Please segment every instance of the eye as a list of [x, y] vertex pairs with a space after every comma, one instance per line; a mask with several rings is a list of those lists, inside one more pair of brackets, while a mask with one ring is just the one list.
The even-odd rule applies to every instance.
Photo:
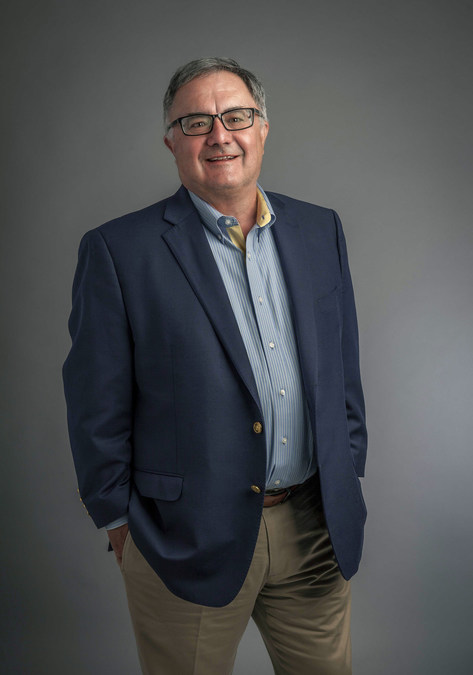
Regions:
[[187, 117], [182, 120], [183, 129], [185, 133], [192, 135], [193, 134], [198, 134], [203, 131], [204, 132], [210, 128], [212, 122], [212, 118], [205, 115], [193, 115]]
[[187, 126], [190, 128], [200, 128], [205, 127], [209, 125], [209, 119], [207, 118], [189, 118]]
[[230, 122], [231, 123], [237, 123], [244, 122], [247, 118], [247, 117], [244, 112], [245, 111], [240, 110], [238, 111], [231, 111], [226, 117], [226, 121]]
[[227, 111], [223, 116], [223, 119], [228, 128], [232, 130], [237, 130], [246, 128], [252, 125], [252, 113], [250, 109], [241, 108], [243, 109], [236, 109]]

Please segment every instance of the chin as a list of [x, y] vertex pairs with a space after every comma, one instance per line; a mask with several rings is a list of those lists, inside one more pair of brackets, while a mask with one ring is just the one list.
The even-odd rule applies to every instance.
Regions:
[[227, 180], [224, 179], [220, 180], [215, 180], [211, 182], [207, 183], [205, 187], [209, 190], [228, 191], [232, 190], [237, 189], [242, 186], [242, 183], [237, 181], [231, 180]]

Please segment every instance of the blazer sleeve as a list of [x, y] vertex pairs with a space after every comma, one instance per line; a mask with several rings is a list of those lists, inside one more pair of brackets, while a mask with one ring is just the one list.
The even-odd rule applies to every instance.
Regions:
[[333, 211], [336, 224], [339, 256], [342, 276], [342, 351], [344, 375], [345, 397], [347, 420], [351, 451], [356, 473], [360, 477], [364, 476], [367, 450], [367, 433], [365, 419], [365, 406], [360, 374], [358, 329], [353, 288], [348, 262], [346, 243], [339, 215]]
[[130, 490], [131, 441], [133, 404], [133, 343], [121, 289], [113, 261], [102, 233], [98, 229], [87, 232], [80, 244], [78, 262], [73, 284], [72, 307], [69, 323], [72, 346], [63, 368], [63, 374], [70, 441], [82, 500], [97, 527], [101, 527], [127, 513]]

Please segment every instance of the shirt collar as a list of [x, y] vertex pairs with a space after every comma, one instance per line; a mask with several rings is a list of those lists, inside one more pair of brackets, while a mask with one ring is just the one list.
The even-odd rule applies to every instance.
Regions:
[[[222, 235], [229, 240], [227, 228], [238, 226], [239, 228], [239, 223], [235, 217], [223, 214], [188, 189], [189, 195], [201, 218], [205, 226], [214, 234], [218, 237]], [[277, 220], [268, 197], [259, 184], [257, 186], [257, 221], [255, 225], [259, 228], [270, 227]]]

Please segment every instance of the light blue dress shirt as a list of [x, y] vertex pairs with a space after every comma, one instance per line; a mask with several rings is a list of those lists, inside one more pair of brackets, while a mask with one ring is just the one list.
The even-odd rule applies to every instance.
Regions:
[[308, 479], [316, 470], [312, 433], [302, 379], [291, 313], [290, 301], [272, 231], [275, 215], [268, 198], [262, 189], [258, 187], [271, 217], [267, 225], [260, 226], [256, 223], [247, 235], [245, 254], [231, 239], [227, 229], [239, 224], [232, 215], [224, 215], [189, 191], [190, 196], [205, 226], [205, 232], [228, 295], [247, 353], [254, 376], [262, 408], [267, 454], [267, 489], [281, 488], [301, 483]]

